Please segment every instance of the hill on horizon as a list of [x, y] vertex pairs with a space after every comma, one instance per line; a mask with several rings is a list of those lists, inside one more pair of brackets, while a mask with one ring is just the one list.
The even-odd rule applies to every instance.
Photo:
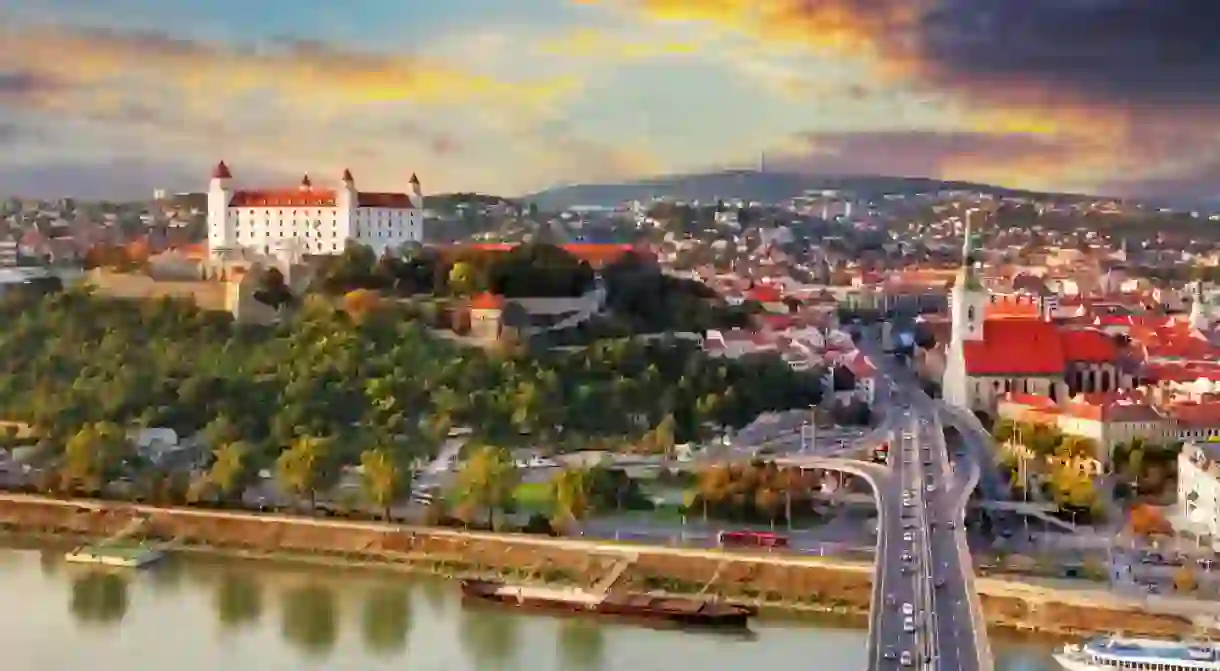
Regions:
[[1087, 197], [1079, 194], [1062, 194], [1013, 189], [986, 184], [919, 177], [899, 177], [872, 175], [825, 176], [790, 172], [768, 172], [730, 170], [658, 177], [620, 183], [571, 185], [555, 187], [524, 196], [519, 200], [529, 203], [536, 203], [540, 209], [548, 211], [562, 210], [575, 206], [592, 206], [611, 207], [628, 200], [648, 201], [659, 196], [687, 201], [699, 200], [703, 202], [735, 198], [774, 204], [801, 195], [808, 191], [831, 190], [853, 191], [862, 200], [875, 200], [887, 194], [910, 194], [947, 189], [976, 191], [1001, 196], [1021, 196]]

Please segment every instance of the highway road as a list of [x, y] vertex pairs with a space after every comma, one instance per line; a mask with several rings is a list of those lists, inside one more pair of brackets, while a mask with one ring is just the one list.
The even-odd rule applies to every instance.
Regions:
[[[870, 633], [871, 670], [915, 668], [951, 671], [992, 671], [993, 663], [973, 583], [973, 569], [965, 539], [964, 511], [972, 490], [978, 485], [984, 470], [982, 455], [972, 455], [955, 472], [950, 462], [941, 424], [942, 404], [927, 397], [909, 371], [874, 350], [873, 357], [881, 374], [878, 387], [889, 388], [892, 383], [894, 407], [889, 418], [898, 434], [890, 451], [890, 486], [896, 490], [887, 505], [898, 506], [898, 514], [882, 515], [885, 536], [879, 542], [878, 579], [884, 602], [880, 609], [874, 604]], [[911, 651], [911, 666], [905, 666], [902, 651]], [[903, 603], [912, 603], [913, 616], [905, 615]], [[908, 617], [912, 617], [916, 632], [909, 632]], [[875, 350], [875, 344], [865, 343], [861, 346]], [[885, 653], [893, 649], [899, 659]]]

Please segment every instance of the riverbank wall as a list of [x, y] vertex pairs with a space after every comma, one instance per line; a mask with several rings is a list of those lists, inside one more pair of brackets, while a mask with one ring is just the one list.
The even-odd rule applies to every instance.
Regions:
[[[634, 558], [615, 586], [642, 592], [679, 593], [752, 602], [766, 609], [794, 612], [831, 612], [849, 615], [866, 614], [871, 604], [872, 564], [817, 557], [654, 546], [515, 534], [493, 534], [342, 520], [181, 508], [163, 508], [90, 500], [64, 500], [17, 494], [0, 494], [0, 530], [17, 533], [68, 535], [81, 538], [102, 538], [130, 529], [134, 519], [145, 519], [137, 538], [163, 541], [186, 551], [226, 553], [246, 557], [277, 557], [335, 566], [359, 564], [459, 578], [472, 577], [530, 580], [592, 587], [626, 556]], [[1194, 630], [1192, 619], [1178, 615], [1146, 613], [1099, 590], [1055, 590], [1002, 580], [976, 580], [988, 624], [1001, 628], [1071, 636], [1114, 631], [1153, 636], [1175, 635]]]

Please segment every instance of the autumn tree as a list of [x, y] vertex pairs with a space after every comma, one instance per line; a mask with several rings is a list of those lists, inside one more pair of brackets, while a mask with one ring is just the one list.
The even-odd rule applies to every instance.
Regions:
[[452, 294], [460, 296], [469, 296], [477, 292], [479, 288], [479, 280], [477, 270], [470, 262], [460, 261], [453, 265], [449, 272], [447, 280], [449, 289]]
[[463, 461], [458, 474], [456, 488], [458, 498], [465, 507], [486, 509], [488, 516], [488, 526], [494, 528], [496, 512], [511, 503], [517, 486], [520, 481], [520, 475], [510, 454], [504, 448], [488, 445], [477, 448], [470, 457]]
[[333, 442], [327, 438], [312, 436], [303, 436], [295, 440], [290, 448], [282, 452], [276, 462], [276, 477], [283, 490], [299, 498], [303, 497], [307, 498], [310, 510], [315, 510], [318, 489], [332, 476], [331, 465]]
[[343, 298], [343, 305], [344, 309], [354, 322], [358, 324], [363, 323], [380, 309], [382, 302], [380, 295], [375, 291], [368, 289], [356, 289], [345, 294]]
[[1173, 574], [1173, 579], [1176, 590], [1182, 592], [1194, 592], [1198, 587], [1198, 580], [1194, 570], [1188, 565], [1185, 564], [1176, 568]]
[[68, 486], [80, 486], [91, 492], [97, 492], [113, 477], [121, 464], [123, 458], [132, 453], [131, 444], [122, 428], [112, 423], [97, 423], [84, 426], [69, 438], [65, 446], [63, 469], [63, 476]]
[[365, 498], [381, 512], [387, 521], [391, 519], [391, 506], [401, 493], [404, 482], [403, 473], [394, 455], [384, 448], [365, 450], [361, 455], [362, 481]]
[[207, 476], [210, 483], [221, 498], [231, 500], [240, 495], [254, 474], [251, 462], [251, 456], [254, 451], [252, 444], [239, 440], [218, 445], [213, 451], [214, 460]]
[[1172, 525], [1156, 507], [1146, 504], [1138, 504], [1130, 510], [1128, 520], [1128, 527], [1132, 533], [1143, 536], [1162, 535], [1172, 535]]
[[591, 497], [592, 481], [587, 470], [582, 469], [564, 468], [554, 476], [549, 484], [551, 500], [554, 508], [553, 513], [552, 526], [556, 528], [570, 527], [584, 519], [592, 508]]

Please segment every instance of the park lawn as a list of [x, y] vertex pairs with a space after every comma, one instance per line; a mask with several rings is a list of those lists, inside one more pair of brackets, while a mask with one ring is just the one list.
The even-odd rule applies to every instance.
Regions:
[[518, 509], [523, 512], [534, 513], [544, 513], [549, 512], [552, 506], [552, 499], [550, 489], [550, 483], [546, 482], [519, 484], [514, 492], [514, 500]]

